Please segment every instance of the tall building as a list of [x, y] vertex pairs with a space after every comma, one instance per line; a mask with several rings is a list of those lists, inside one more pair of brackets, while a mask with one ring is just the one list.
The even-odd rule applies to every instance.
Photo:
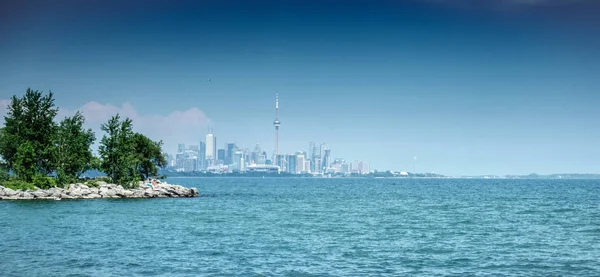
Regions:
[[287, 172], [293, 174], [297, 174], [297, 157], [294, 155], [288, 155], [286, 161], [287, 159]]
[[251, 154], [251, 161], [248, 162], [253, 163], [259, 164], [259, 157], [262, 153], [260, 152], [262, 152], [259, 144], [257, 143], [255, 146], [255, 147]]
[[205, 154], [206, 152], [205, 158], [208, 162], [207, 166], [211, 166], [215, 164], [215, 160], [217, 159], [216, 137], [210, 131], [210, 133], [206, 135], [206, 149]]
[[185, 144], [181, 143], [179, 144], [178, 145], [178, 152], [176, 153], [184, 153], [185, 151]]
[[324, 154], [322, 158], [322, 165], [324, 169], [325, 170], [331, 167], [331, 150], [329, 149], [325, 149]]
[[243, 151], [237, 150], [238, 151], [234, 151], [232, 158], [231, 164], [233, 170], [242, 170], [243, 161], [244, 161], [243, 155]]
[[316, 146], [315, 142], [311, 142], [309, 143], [308, 154], [307, 159], [311, 161], [311, 166], [310, 171], [312, 172], [316, 172], [316, 165], [315, 161], [316, 151]]
[[217, 152], [217, 160], [221, 161], [220, 162], [220, 163], [224, 163], [225, 157], [225, 149], [218, 149]]
[[206, 145], [203, 141], [199, 141], [198, 150], [198, 170], [202, 170], [206, 169]]
[[368, 174], [370, 172], [369, 165], [367, 162], [361, 161], [359, 162], [358, 163], [358, 168], [359, 174]]
[[298, 174], [305, 173], [306, 171], [305, 167], [304, 169], [305, 163], [304, 155], [301, 153], [297, 153], [296, 158], [297, 159], [296, 164], [297, 167], [296, 172]]
[[280, 171], [286, 172], [285, 162], [285, 155], [279, 154], [280, 155], [276, 155], [275, 161], [275, 165], [276, 165], [280, 167]]
[[233, 163], [233, 156], [236, 148], [235, 143], [228, 143], [226, 146], [226, 151], [225, 164], [227, 164], [228, 165]]

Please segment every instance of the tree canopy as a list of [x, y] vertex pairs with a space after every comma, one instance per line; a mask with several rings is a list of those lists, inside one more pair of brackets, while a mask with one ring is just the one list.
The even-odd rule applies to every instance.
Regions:
[[[4, 118], [4, 125], [0, 130], [0, 183], [13, 181], [46, 188], [59, 184], [63, 185], [76, 179], [90, 169], [98, 169], [108, 175], [114, 183], [130, 187], [138, 180], [156, 175], [159, 167], [163, 167], [167, 164], [162, 151], [162, 141], [156, 142], [141, 134], [133, 132], [132, 121], [127, 118], [122, 120], [118, 114], [114, 116], [106, 123], [101, 125], [101, 130], [105, 132], [99, 146], [99, 157], [94, 157], [91, 148], [96, 140], [93, 130], [85, 127], [85, 118], [80, 112], [57, 123], [55, 119], [58, 112], [52, 92], [45, 95], [40, 91], [28, 89], [23, 97], [13, 96], [8, 107], [8, 111]], [[54, 174], [58, 176], [57, 180], [48, 176]]]
[[59, 178], [69, 180], [75, 179], [85, 172], [93, 168], [93, 156], [91, 147], [96, 139], [94, 132], [90, 129], [85, 129], [84, 126], [85, 119], [82, 114], [78, 111], [74, 116], [63, 119], [58, 126], [54, 141], [54, 152], [53, 150], [55, 165]]
[[158, 174], [158, 168], [162, 168], [166, 166], [167, 162], [165, 157], [162, 152], [162, 141], [156, 142], [152, 141], [147, 137], [141, 134], [137, 133], [134, 136], [134, 140], [136, 157], [137, 165], [136, 165], [138, 174], [143, 178], [141, 179], [147, 179]]
[[36, 173], [47, 174], [53, 171], [51, 155], [52, 139], [56, 129], [56, 124], [53, 120], [59, 109], [55, 106], [52, 91], [43, 96], [41, 91], [35, 91], [28, 88], [24, 96], [22, 97], [13, 96], [9, 105], [7, 114], [4, 118], [4, 127], [1, 132], [0, 149], [0, 154], [7, 163], [10, 169], [14, 169], [17, 158], [18, 151], [25, 142], [30, 143], [26, 150], [24, 147], [21, 151], [29, 151], [29, 146], [32, 148], [35, 162], [34, 168]]

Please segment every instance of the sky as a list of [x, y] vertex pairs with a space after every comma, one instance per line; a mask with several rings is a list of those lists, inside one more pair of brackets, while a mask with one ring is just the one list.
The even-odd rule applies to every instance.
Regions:
[[306, 150], [310, 142], [327, 143], [334, 158], [368, 161], [372, 169], [429, 172], [451, 175], [581, 173], [600, 173], [600, 35], [600, 2], [592, 0], [485, 0], [261, 1], [152, 1], [66, 1], [5, 0], [0, 2], [0, 114], [4, 114], [11, 95], [23, 95], [27, 88], [54, 92], [60, 119], [81, 110], [100, 140], [99, 126], [116, 113], [133, 119], [135, 130], [165, 143], [165, 150], [174, 154], [179, 142], [189, 145], [204, 139], [209, 126], [213, 129], [221, 149], [228, 141], [252, 149], [256, 143], [271, 154], [275, 149], [274, 118], [275, 94], [279, 92], [280, 154]]

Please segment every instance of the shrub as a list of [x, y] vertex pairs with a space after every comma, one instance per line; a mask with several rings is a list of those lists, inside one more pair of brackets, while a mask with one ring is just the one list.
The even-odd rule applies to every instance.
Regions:
[[57, 184], [55, 179], [51, 177], [40, 175], [36, 175], [33, 179], [33, 185], [41, 189], [48, 189], [54, 187], [56, 187]]
[[1, 183], [2, 186], [15, 190], [36, 190], [36, 188], [33, 184], [20, 180], [9, 180], [11, 181], [6, 181]]
[[90, 180], [89, 180], [84, 183], [89, 187], [98, 188], [99, 188], [99, 181], [97, 180], [92, 180], [94, 179]]
[[101, 176], [99, 177], [98, 177], [94, 180], [98, 181], [102, 181], [107, 183], [111, 183], [111, 178], [107, 176]]

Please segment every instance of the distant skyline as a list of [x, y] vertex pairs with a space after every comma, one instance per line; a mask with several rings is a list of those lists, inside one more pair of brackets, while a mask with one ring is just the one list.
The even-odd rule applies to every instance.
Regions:
[[600, 1], [578, 0], [470, 0], [354, 1], [264, 1], [73, 1], [9, 0], [0, 2], [0, 114], [4, 115], [9, 97], [23, 94], [27, 88], [55, 92], [60, 118], [81, 109], [100, 140], [99, 126], [117, 112], [134, 120], [134, 128], [156, 140], [163, 139], [166, 152], [175, 153], [178, 143], [195, 144], [205, 139], [208, 126], [213, 128], [220, 149], [229, 141], [251, 149], [257, 142], [271, 154], [275, 149], [274, 111], [275, 95], [279, 92], [279, 153], [291, 153], [307, 149], [310, 142], [329, 144], [333, 158], [368, 161], [372, 169], [412, 171], [414, 156], [418, 156], [416, 170], [451, 175], [582, 173], [600, 173], [600, 79]]

